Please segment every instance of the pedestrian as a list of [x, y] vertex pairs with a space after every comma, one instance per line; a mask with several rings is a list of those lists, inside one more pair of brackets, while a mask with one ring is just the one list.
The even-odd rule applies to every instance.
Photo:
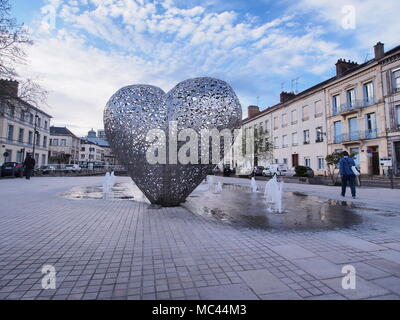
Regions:
[[34, 158], [32, 158], [31, 154], [27, 154], [27, 156], [24, 162], [24, 169], [25, 175], [27, 180], [30, 180], [30, 178], [32, 175], [36, 162]]
[[347, 185], [351, 186], [350, 187], [353, 199], [357, 198], [356, 197], [356, 189], [355, 185], [356, 181], [356, 176], [353, 170], [353, 167], [355, 167], [355, 161], [351, 158], [350, 158], [348, 153], [349, 152], [345, 151], [341, 154], [344, 156], [340, 159], [339, 165], [342, 184], [341, 194], [344, 198], [345, 197]]

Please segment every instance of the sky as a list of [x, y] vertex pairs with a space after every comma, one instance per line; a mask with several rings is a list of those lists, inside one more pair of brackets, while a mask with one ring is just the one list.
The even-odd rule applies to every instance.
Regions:
[[103, 129], [103, 110], [110, 97], [121, 87], [133, 84], [152, 84], [167, 92], [184, 79], [206, 76], [218, 78], [228, 82], [234, 89], [242, 105], [246, 118], [248, 105], [259, 105], [262, 110], [279, 102], [279, 95], [282, 90], [299, 92], [333, 76], [335, 72], [335, 63], [340, 57], [361, 63], [373, 57], [373, 46], [379, 41], [384, 42], [386, 51], [400, 44], [399, 0], [279, 0], [231, 0], [227, 1], [207, 0], [199, 1], [184, 0], [10, 0], [13, 15], [28, 28], [34, 43], [27, 48], [28, 60], [26, 64], [18, 67], [20, 77], [33, 79], [39, 83], [49, 92], [48, 105], [42, 108], [53, 116], [52, 125], [66, 126], [77, 135], [84, 136], [90, 128]]

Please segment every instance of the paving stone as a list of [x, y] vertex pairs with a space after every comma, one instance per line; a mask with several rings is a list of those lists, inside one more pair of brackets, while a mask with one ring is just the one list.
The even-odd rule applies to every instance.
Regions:
[[400, 278], [392, 276], [390, 277], [388, 277], [374, 280], [373, 282], [377, 284], [382, 287], [387, 289], [398, 295], [400, 295]]
[[285, 291], [288, 291], [290, 288], [282, 281], [267, 270], [254, 270], [250, 271], [243, 271], [238, 273], [239, 275], [253, 291], [257, 294], [267, 294]]
[[289, 260], [301, 258], [305, 258], [314, 257], [316, 256], [316, 254], [298, 245], [294, 244], [293, 244], [288, 245], [272, 246], [271, 249], [273, 250], [281, 256]]
[[356, 289], [346, 289], [348, 290], [342, 288], [342, 278], [323, 280], [324, 283], [338, 293], [344, 296], [349, 299], [362, 299], [389, 294], [389, 290], [388, 290], [369, 281], [367, 281], [357, 276], [356, 281]]
[[232, 284], [230, 285], [225, 285], [210, 287], [199, 288], [198, 291], [201, 299], [206, 300], [258, 300], [258, 298], [250, 289], [250, 288], [245, 285], [241, 284]]
[[325, 279], [337, 277], [341, 274], [341, 267], [331, 262], [326, 259], [319, 257], [312, 257], [314, 258], [296, 259], [291, 261], [296, 265], [304, 270], [313, 276], [318, 279]]
[[356, 262], [358, 263], [353, 263], [349, 264], [351, 265], [355, 268], [356, 274], [356, 275], [361, 277], [366, 280], [371, 280], [390, 276], [390, 274], [386, 272], [362, 262]]

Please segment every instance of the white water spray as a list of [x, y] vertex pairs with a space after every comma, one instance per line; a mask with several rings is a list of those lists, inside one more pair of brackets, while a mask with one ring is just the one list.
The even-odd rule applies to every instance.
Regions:
[[254, 177], [252, 177], [251, 180], [251, 185], [252, 191], [253, 193], [257, 192], [257, 188], [258, 189], [256, 181]]
[[268, 207], [268, 211], [272, 212], [281, 213], [283, 212], [282, 207], [283, 184], [283, 181], [279, 183], [277, 180], [276, 174], [275, 176], [266, 183], [265, 192], [264, 194], [266, 198], [266, 200]]

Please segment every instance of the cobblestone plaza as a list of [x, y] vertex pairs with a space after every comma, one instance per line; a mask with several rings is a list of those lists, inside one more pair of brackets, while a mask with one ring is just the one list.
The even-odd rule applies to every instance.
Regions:
[[[369, 207], [381, 207], [371, 214], [377, 218], [370, 221], [368, 228], [347, 229], [310, 232], [240, 229], [191, 213], [183, 207], [152, 209], [144, 202], [105, 200], [69, 200], [60, 195], [75, 186], [90, 186], [101, 185], [101, 177], [84, 178], [35, 178], [31, 180], [1, 180], [0, 247], [0, 299], [294, 299], [400, 299], [400, 221], [398, 191], [378, 189], [361, 189], [359, 201]], [[342, 266], [350, 264], [357, 269], [356, 290], [342, 290]], [[42, 285], [42, 268], [45, 264], [54, 266], [56, 273], [56, 289], [43, 290]], [[306, 193], [336, 197], [320, 186], [286, 185], [286, 191], [301, 190]], [[224, 179], [239, 184], [249, 184], [247, 179]], [[370, 197], [371, 194], [385, 203], [385, 207]], [[129, 181], [129, 178], [119, 177], [117, 181]]]

